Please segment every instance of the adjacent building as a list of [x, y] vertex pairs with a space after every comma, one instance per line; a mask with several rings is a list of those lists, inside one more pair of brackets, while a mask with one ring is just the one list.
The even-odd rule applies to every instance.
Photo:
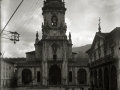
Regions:
[[11, 85], [12, 80], [14, 72], [14, 66], [13, 62], [6, 61], [10, 59], [3, 59], [5, 58], [1, 59], [1, 86], [4, 87], [10, 87]]
[[115, 29], [108, 33], [105, 33], [101, 32], [100, 23], [99, 26], [99, 30], [100, 31], [96, 32], [91, 48], [85, 53], [88, 53], [89, 57], [89, 61], [90, 77], [90, 81], [91, 87], [97, 90], [120, 90], [119, 72], [120, 70], [119, 62], [120, 58], [120, 27], [116, 27]]

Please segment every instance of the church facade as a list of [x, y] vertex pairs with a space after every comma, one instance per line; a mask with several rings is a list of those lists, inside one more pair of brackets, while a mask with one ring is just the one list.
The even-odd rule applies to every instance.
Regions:
[[22, 85], [28, 84], [39, 85], [46, 85], [44, 86], [51, 85], [89, 85], [89, 72], [88, 65], [86, 64], [81, 64], [75, 57], [76, 53], [74, 52], [72, 52], [72, 44], [71, 33], [69, 33], [69, 37], [66, 36], [67, 26], [65, 22], [65, 14], [66, 10], [65, 6], [65, 2], [61, 0], [46, 0], [45, 2], [44, 0], [44, 5], [42, 9], [42, 13], [44, 22], [42, 24], [42, 38], [43, 39], [39, 40], [39, 35], [37, 31], [36, 36], [36, 38], [34, 46], [35, 46], [35, 51], [29, 52], [26, 53], [26, 61], [24, 62], [16, 63], [17, 73], [17, 77], [19, 77], [19, 79], [17, 81], [19, 86]]

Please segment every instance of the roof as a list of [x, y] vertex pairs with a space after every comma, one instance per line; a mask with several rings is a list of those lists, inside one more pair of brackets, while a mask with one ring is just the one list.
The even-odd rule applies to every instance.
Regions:
[[48, 1], [61, 1], [62, 3], [62, 0], [45, 0]]
[[116, 27], [115, 29], [111, 31], [107, 36], [106, 34], [106, 39], [108, 39], [114, 35], [119, 34], [120, 34], [120, 27]]
[[3, 58], [3, 60], [11, 63], [24, 62], [26, 61], [26, 58]]
[[80, 67], [78, 66], [82, 67], [81, 66], [85, 67], [86, 66], [87, 67], [89, 62], [89, 58], [76, 58], [75, 62], [70, 64], [70, 66], [77, 66]]
[[108, 33], [104, 33], [96, 32], [96, 34], [93, 41], [92, 45], [90, 49], [85, 52], [88, 53], [92, 50], [92, 48], [94, 45], [95, 41], [97, 37], [100, 37], [106, 40], [113, 36], [113, 35], [120, 34], [120, 27], [116, 27], [115, 29]]
[[35, 51], [30, 51], [32, 52], [26, 52], [26, 54], [35, 54]]

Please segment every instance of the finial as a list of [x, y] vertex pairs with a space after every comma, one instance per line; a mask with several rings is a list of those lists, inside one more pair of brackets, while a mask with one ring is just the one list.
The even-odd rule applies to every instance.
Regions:
[[69, 31], [69, 39], [71, 42], [71, 33]]
[[100, 23], [101, 20], [99, 16], [99, 25], [98, 23], [99, 28], [98, 29], [101, 34], [101, 26], [100, 25], [101, 21]]
[[42, 24], [42, 29], [44, 26], [42, 22]]
[[38, 36], [39, 38], [38, 32], [37, 30], [36, 37], [35, 43], [39, 42]]
[[37, 39], [39, 37], [38, 32], [37, 30], [36, 37]]

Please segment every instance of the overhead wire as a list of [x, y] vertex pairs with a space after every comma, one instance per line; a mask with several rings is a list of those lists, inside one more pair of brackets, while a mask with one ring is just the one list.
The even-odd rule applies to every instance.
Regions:
[[[17, 31], [18, 28], [23, 24], [24, 24], [23, 21], [28, 17], [24, 17], [24, 15], [22, 15], [20, 18], [22, 18], [23, 19], [22, 22], [20, 24], [19, 23], [16, 23], [14, 26], [14, 27], [12, 27], [14, 29], [15, 28], [16, 30], [15, 31]], [[30, 11], [31, 8], [29, 8], [30, 6], [33, 6], [34, 3], [35, 3], [35, 1], [33, 1], [34, 2], [28, 3], [28, 5], [27, 5], [28, 7], [24, 10], [25, 13], [27, 11], [27, 9]], [[18, 25], [18, 26], [17, 26]], [[17, 26], [17, 27], [16, 26]]]
[[[30, 21], [28, 20], [27, 22], [26, 19], [32, 15], [29, 14], [33, 11], [34, 11], [35, 6], [33, 5], [37, 3], [35, 2], [34, 2], [34, 3], [31, 8], [30, 8], [28, 12], [24, 18], [24, 21], [23, 19], [21, 23], [16, 30], [17, 32], [19, 29], [19, 34], [21, 31], [20, 32], [21, 26], [22, 26]], [[38, 0], [38, 1], [39, 1], [40, 0]]]
[[[24, 31], [23, 30], [26, 29], [27, 25], [29, 25], [29, 27], [28, 28], [31, 27], [31, 25], [29, 25], [33, 17], [33, 16], [29, 19], [29, 24], [27, 23], [26, 26], [22, 29], [22, 32], [20, 34], [22, 34]], [[32, 15], [34, 15], [35, 13], [38, 12], [39, 9], [33, 12], [33, 14]], [[41, 2], [43, 1], [41, 0], [41, 2], [39, 2], [40, 3], [40, 7], [42, 4]], [[33, 22], [35, 22], [35, 20]], [[39, 7], [39, 6], [36, 6]], [[39, 4], [38, 4], [39, 5]], [[32, 24], [33, 24], [33, 23]]]
[[23, 35], [34, 25], [34, 24], [38, 19], [40, 17], [36, 17], [38, 18], [34, 20], [32, 24], [32, 25], [29, 26], [25, 31], [20, 34]]
[[7, 35], [9, 34], [6, 34], [4, 31], [2, 34], [3, 37], [5, 35], [10, 38], [11, 37]]
[[2, 33], [10, 21], [13, 17], [16, 12], [19, 8], [24, 0], [21, 1], [21, 2], [16, 9], [6, 24], [0, 33], [1, 35]]
[[[27, 23], [25, 27], [24, 25], [24, 29], [23, 27], [21, 32], [22, 34], [23, 30], [25, 30], [27, 26], [29, 26], [32, 20], [33, 20], [33, 16], [36, 12], [36, 10], [38, 7], [37, 5], [34, 11], [31, 16], [31, 17]], [[39, 3], [35, 3], [38, 5], [39, 5], [40, 1]], [[38, 11], [38, 10], [37, 9], [37, 11]]]

